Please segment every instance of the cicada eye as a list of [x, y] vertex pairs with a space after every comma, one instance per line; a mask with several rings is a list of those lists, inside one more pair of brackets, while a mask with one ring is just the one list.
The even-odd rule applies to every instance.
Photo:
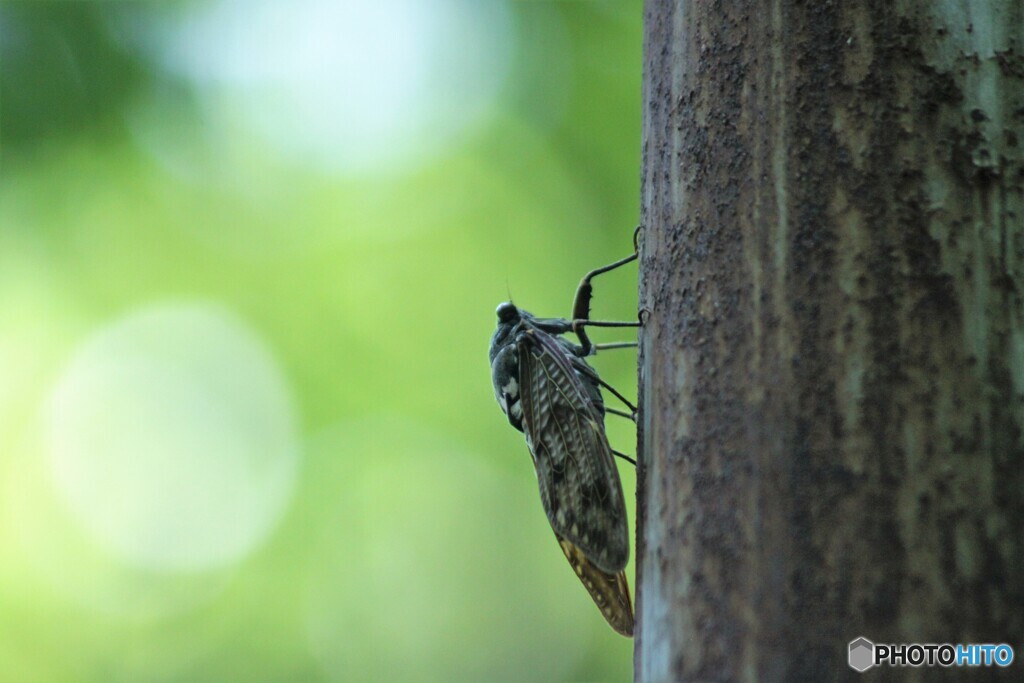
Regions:
[[496, 312], [499, 322], [506, 323], [513, 321], [518, 317], [519, 313], [515, 305], [510, 302], [504, 302], [497, 307]]

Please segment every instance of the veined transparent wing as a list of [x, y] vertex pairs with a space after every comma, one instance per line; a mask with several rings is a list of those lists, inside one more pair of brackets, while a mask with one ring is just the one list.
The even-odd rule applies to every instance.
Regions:
[[628, 560], [628, 527], [621, 484], [603, 425], [603, 418], [574, 370], [567, 351], [551, 335], [530, 326], [518, 336], [520, 393], [524, 431], [535, 465], [543, 506], [556, 535], [575, 546], [599, 570], [614, 575], [624, 568]]

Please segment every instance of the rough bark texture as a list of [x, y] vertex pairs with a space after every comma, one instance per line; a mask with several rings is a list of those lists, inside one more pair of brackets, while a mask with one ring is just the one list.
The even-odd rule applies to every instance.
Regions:
[[[645, 23], [645, 91], [641, 305], [651, 313], [641, 336], [642, 431], [638, 517], [638, 680], [817, 680], [854, 675], [846, 663], [847, 642], [860, 635], [877, 642], [1009, 642], [1024, 659], [1024, 278], [1024, 4], [1017, 0], [925, 0], [845, 2], [647, 0]], [[963, 670], [888, 670], [889, 675], [958, 677]]]

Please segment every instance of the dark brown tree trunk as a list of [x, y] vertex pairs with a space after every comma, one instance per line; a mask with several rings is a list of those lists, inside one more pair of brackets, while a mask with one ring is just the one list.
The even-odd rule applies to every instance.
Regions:
[[650, 313], [641, 337], [642, 442], [639, 472], [636, 678], [645, 682], [715, 679], [820, 680], [850, 673], [846, 643], [861, 635], [877, 642], [1009, 642], [1024, 658], [1024, 153], [1024, 4], [1017, 0], [928, 0], [845, 2], [648, 0], [645, 21], [643, 224], [640, 305]]

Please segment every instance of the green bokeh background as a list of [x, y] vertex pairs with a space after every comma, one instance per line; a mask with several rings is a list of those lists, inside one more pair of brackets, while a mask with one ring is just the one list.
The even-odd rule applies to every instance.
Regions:
[[[424, 157], [362, 172], [342, 171], [282, 154], [244, 130], [251, 99], [235, 102], [212, 121], [202, 98], [233, 98], [230, 84], [196, 84], [153, 57], [144, 42], [203, 3], [2, 3], [0, 11], [0, 681], [484, 681], [629, 680], [632, 642], [610, 630], [563, 558], [543, 515], [525, 442], [506, 423], [493, 399], [486, 353], [496, 305], [509, 297], [540, 315], [568, 315], [575, 284], [584, 272], [628, 253], [639, 198], [641, 1], [616, 2], [513, 2], [500, 5], [508, 40], [506, 69], [484, 111]], [[264, 475], [243, 449], [231, 451], [245, 474], [236, 483], [217, 461], [221, 425], [199, 407], [182, 417], [132, 412], [132, 406], [176, 405], [159, 383], [141, 386], [118, 375], [122, 358], [156, 348], [187, 370], [211, 361], [201, 335], [176, 338], [174, 310], [228, 335], [214, 343], [228, 365], [252, 355], [286, 406], [242, 434], [255, 439], [280, 422], [292, 445], [278, 503], [250, 502], [263, 518], [238, 503]], [[59, 388], [96, 347], [147, 315], [165, 320], [159, 340], [130, 336], [105, 352], [123, 396], [88, 387], [75, 404], [103, 426], [97, 442], [82, 447], [54, 405]], [[193, 520], [195, 500], [205, 501], [211, 529], [249, 529], [254, 538], [227, 558], [147, 524], [179, 510]], [[635, 316], [635, 268], [599, 280], [594, 311], [611, 319]], [[69, 438], [87, 469], [79, 489], [54, 470], [54, 432]], [[632, 351], [604, 354], [594, 362], [606, 378], [632, 395], [635, 378]], [[213, 400], [229, 406], [261, 398], [232, 395], [253, 380], [239, 362], [239, 379], [208, 373]], [[631, 453], [634, 436], [629, 424], [608, 424], [612, 443]], [[105, 443], [124, 450], [120, 425], [139, 459], [106, 459]], [[195, 488], [227, 476], [220, 506]], [[633, 500], [634, 473], [620, 467], [627, 499]], [[130, 40], [123, 29], [142, 22], [149, 32]], [[96, 531], [96, 518], [116, 525], [113, 538]], [[175, 459], [174, 443], [197, 446]], [[324, 78], [319, 88], [347, 87]], [[224, 6], [245, 15], [245, 3]], [[446, 3], [449, 19], [461, 5]], [[624, 338], [606, 330], [600, 340]]]

